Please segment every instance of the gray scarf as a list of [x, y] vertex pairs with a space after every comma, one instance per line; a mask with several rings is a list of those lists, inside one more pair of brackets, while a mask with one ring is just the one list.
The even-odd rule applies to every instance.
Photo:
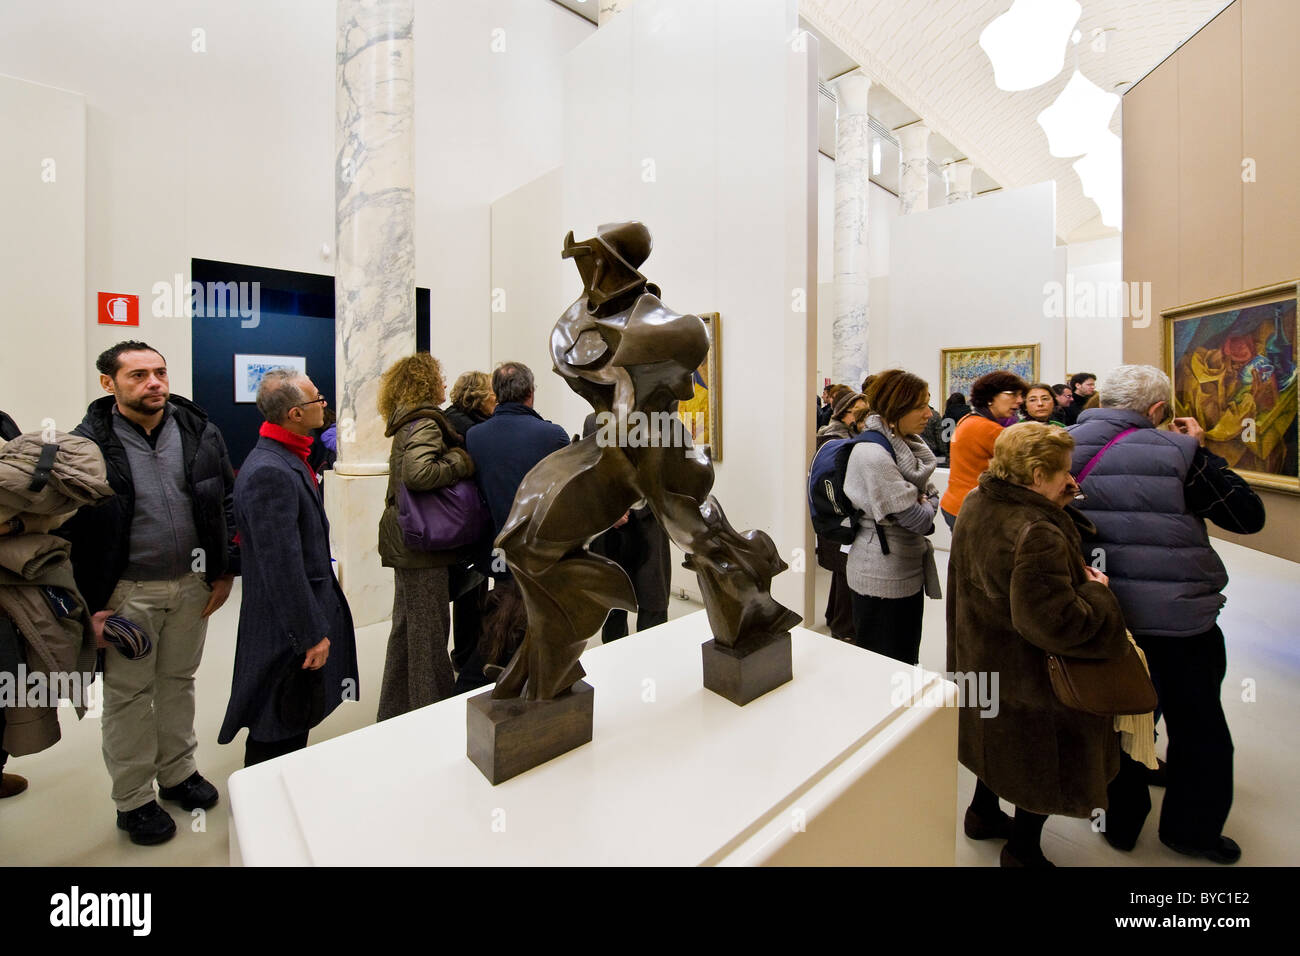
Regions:
[[903, 477], [918, 488], [920, 492], [925, 493], [937, 463], [933, 451], [917, 436], [899, 436], [875, 413], [870, 413], [864, 422], [863, 429], [879, 431], [888, 438], [895, 453], [897, 466]]

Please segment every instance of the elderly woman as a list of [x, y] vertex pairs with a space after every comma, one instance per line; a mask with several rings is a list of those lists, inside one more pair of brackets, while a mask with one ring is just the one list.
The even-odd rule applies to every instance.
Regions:
[[952, 529], [966, 496], [974, 487], [992, 458], [994, 443], [1004, 428], [1016, 423], [1017, 413], [1029, 386], [1013, 372], [998, 370], [980, 377], [972, 383], [970, 400], [972, 411], [958, 423], [953, 433], [949, 455], [950, 478], [940, 506], [944, 520]]
[[468, 371], [459, 376], [450, 390], [450, 402], [444, 410], [446, 417], [463, 439], [470, 427], [491, 418], [496, 406], [496, 398], [491, 385], [491, 375], [481, 371]]
[[833, 404], [830, 421], [816, 433], [816, 447], [820, 448], [823, 444], [833, 439], [845, 439], [854, 437], [861, 429], [863, 420], [867, 413], [867, 403], [865, 397], [860, 393], [847, 390], [840, 394]]
[[[832, 576], [825, 613], [826, 623], [833, 637], [849, 643], [854, 639], [852, 592], [847, 582], [846, 571], [847, 556], [838, 545], [819, 536], [816, 541], [816, 555], [819, 566], [831, 572]], [[859, 433], [867, 412], [867, 400], [859, 393], [845, 389], [834, 403], [831, 420], [816, 433], [817, 448], [832, 440], [852, 438]]]
[[438, 407], [446, 399], [441, 364], [426, 352], [399, 359], [381, 377], [378, 410], [387, 422], [386, 435], [392, 436], [386, 504], [379, 526], [379, 549], [382, 565], [394, 568], [394, 606], [377, 719], [383, 720], [440, 700], [452, 694], [455, 680], [448, 651], [450, 601], [448, 567], [469, 558], [463, 551], [424, 552], [406, 548], [397, 518], [398, 481], [404, 483], [409, 491], [427, 491], [450, 485], [473, 474], [474, 467], [461, 436]]
[[865, 440], [852, 449], [846, 469], [844, 491], [850, 502], [863, 512], [846, 563], [846, 578], [851, 589], [855, 644], [911, 665], [918, 663], [925, 596], [940, 598], [939, 584], [930, 542], [939, 494], [929, 480], [936, 467], [935, 457], [919, 436], [930, 417], [928, 386], [922, 379], [899, 368], [875, 375], [868, 401], [872, 409], [862, 429], [880, 432], [888, 439], [890, 450]]
[[1022, 415], [1022, 421], [1029, 421], [1065, 427], [1057, 412], [1057, 405], [1051, 386], [1041, 383], [1034, 383], [1026, 390]]
[[[1070, 504], [1079, 490], [1069, 470], [1073, 440], [1065, 430], [1037, 423], [1021, 423], [998, 434], [990, 466], [967, 499], [953, 537], [948, 576], [948, 670], [954, 674], [997, 675], [996, 712], [963, 706], [959, 715], [959, 760], [978, 777], [974, 798], [965, 816], [965, 833], [973, 839], [1010, 838], [1001, 855], [1002, 866], [1050, 867], [1040, 848], [1041, 829], [1050, 813], [1086, 818], [1107, 805], [1107, 786], [1119, 769], [1120, 748], [1112, 718], [1065, 708], [1051, 690], [1047, 654], [1093, 659], [1119, 658], [1129, 647], [1123, 615], [1105, 574], [1085, 565], [1081, 551], [1081, 531], [1090, 535], [1094, 529]], [[1000, 809], [999, 796], [1015, 805], [1014, 822]]]

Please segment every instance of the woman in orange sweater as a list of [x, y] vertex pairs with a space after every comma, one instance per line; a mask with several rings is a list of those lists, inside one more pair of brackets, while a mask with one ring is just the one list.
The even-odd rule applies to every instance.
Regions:
[[972, 411], [957, 424], [951, 441], [949, 466], [950, 474], [947, 489], [940, 502], [942, 516], [951, 530], [967, 494], [976, 487], [979, 477], [988, 467], [993, 455], [993, 445], [1003, 428], [1016, 423], [1018, 410], [1023, 402], [1028, 387], [1026, 382], [1012, 372], [999, 370], [984, 375], [972, 382], [970, 400]]

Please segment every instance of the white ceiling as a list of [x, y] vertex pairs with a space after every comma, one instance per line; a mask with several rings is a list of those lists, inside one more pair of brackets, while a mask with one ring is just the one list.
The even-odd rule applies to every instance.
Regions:
[[[1068, 50], [1062, 72], [1049, 83], [1029, 91], [1008, 93], [996, 88], [990, 61], [978, 44], [979, 35], [988, 23], [1011, 8], [1011, 0], [799, 0], [800, 15], [839, 50], [849, 64], [858, 63], [867, 75], [931, 128], [932, 159], [937, 142], [959, 151], [1004, 188], [1051, 180], [1057, 182], [1057, 233], [1065, 242], [1117, 233], [1101, 224], [1097, 206], [1084, 196], [1072, 159], [1058, 159], [1049, 155], [1046, 137], [1036, 121], [1037, 114], [1054, 102], [1076, 66], [1101, 89], [1120, 93], [1147, 73], [1227, 5], [1227, 0], [1079, 0], [1084, 10], [1078, 24], [1084, 41]], [[1093, 50], [1092, 30], [1107, 29], [1105, 51]], [[872, 85], [870, 113], [877, 115], [876, 103], [885, 97]], [[1110, 127], [1118, 135], [1121, 128], [1118, 108]]]

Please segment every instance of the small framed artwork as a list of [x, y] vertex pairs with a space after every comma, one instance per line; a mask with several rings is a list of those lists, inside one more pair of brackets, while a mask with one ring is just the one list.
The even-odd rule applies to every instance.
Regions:
[[257, 390], [262, 378], [268, 371], [278, 368], [291, 368], [306, 375], [306, 357], [298, 356], [235, 354], [234, 359], [234, 402], [239, 403], [252, 403], [256, 401]]
[[694, 393], [692, 399], [678, 403], [678, 413], [690, 434], [693, 446], [704, 446], [709, 449], [711, 461], [717, 462], [722, 460], [721, 389], [720, 372], [720, 313], [709, 313], [699, 313], [699, 317], [704, 321], [709, 337], [709, 346], [707, 354], [693, 375]]
[[977, 379], [990, 372], [1002, 370], [1013, 372], [1029, 384], [1037, 382], [1039, 371], [1039, 344], [1026, 345], [992, 346], [941, 349], [941, 374], [942, 390], [937, 404], [944, 402], [955, 392], [961, 392], [969, 402], [971, 384]]
[[1297, 396], [1297, 303], [1300, 296], [1300, 282], [1294, 281], [1164, 310], [1166, 370], [1173, 384], [1173, 410], [1175, 417], [1194, 417], [1205, 431], [1205, 448], [1227, 460], [1229, 466], [1253, 485], [1300, 495], [1300, 468], [1297, 461], [1297, 421], [1300, 411]]

